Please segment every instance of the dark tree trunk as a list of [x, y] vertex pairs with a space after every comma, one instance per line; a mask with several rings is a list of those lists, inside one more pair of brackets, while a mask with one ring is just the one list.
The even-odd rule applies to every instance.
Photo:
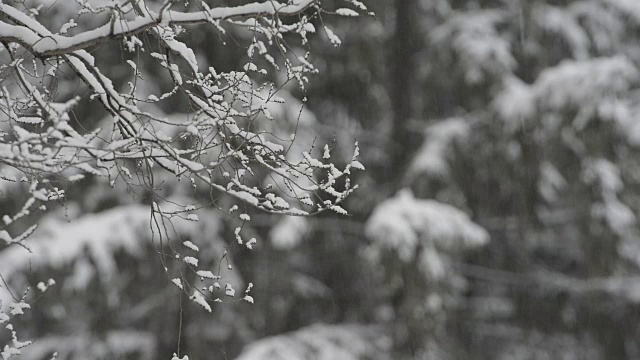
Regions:
[[391, 127], [391, 139], [388, 145], [389, 162], [384, 181], [398, 182], [413, 154], [421, 143], [421, 135], [409, 126], [415, 116], [416, 102], [419, 98], [417, 91], [417, 71], [416, 54], [421, 44], [421, 34], [418, 24], [418, 0], [395, 0], [396, 17], [395, 24], [395, 32], [390, 45], [393, 50], [389, 58], [389, 67], [391, 71], [390, 85], [393, 117]]

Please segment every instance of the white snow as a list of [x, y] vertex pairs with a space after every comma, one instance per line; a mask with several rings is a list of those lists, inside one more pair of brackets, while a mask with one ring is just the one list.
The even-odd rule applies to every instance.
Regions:
[[202, 278], [213, 279], [217, 279], [218, 277], [214, 275], [211, 271], [199, 270], [198, 272], [197, 270], [197, 275]]
[[566, 60], [555, 66], [544, 70], [539, 76], [534, 85], [534, 92], [539, 104], [545, 109], [554, 110], [566, 109], [567, 106], [571, 106], [589, 108], [596, 104], [602, 99], [626, 92], [634, 82], [640, 78], [640, 73], [633, 63], [621, 54], [613, 57], [597, 58], [584, 61], [572, 61]]
[[190, 298], [192, 301], [199, 305], [203, 307], [206, 311], [211, 312], [212, 310], [210, 306], [207, 301], [201, 293], [196, 290]]
[[511, 53], [510, 41], [501, 36], [497, 30], [497, 24], [509, 14], [498, 10], [480, 10], [472, 12], [461, 13], [453, 16], [442, 25], [432, 31], [430, 35], [435, 43], [448, 48], [452, 47], [462, 63], [462, 68], [466, 69], [465, 80], [469, 83], [474, 84], [483, 81], [487, 75], [502, 75], [509, 74], [516, 67], [516, 62]]
[[289, 360], [308, 359], [331, 360], [335, 359], [346, 360], [369, 359], [387, 353], [390, 349], [386, 347], [390, 343], [377, 329], [354, 325], [333, 325], [315, 324], [291, 333], [261, 339], [249, 345], [236, 360], [259, 360], [268, 359]]
[[540, 166], [540, 179], [538, 185], [538, 189], [540, 193], [546, 201], [551, 202], [555, 201], [559, 199], [559, 192], [567, 186], [567, 182], [558, 169], [551, 163], [547, 161], [543, 161]]
[[424, 174], [427, 176], [436, 177], [448, 176], [449, 171], [447, 155], [450, 151], [451, 146], [457, 142], [465, 140], [469, 134], [469, 126], [464, 119], [454, 118], [442, 120], [428, 127], [425, 131], [425, 138], [423, 143], [417, 152], [410, 164], [407, 177], [412, 178]]
[[593, 204], [591, 210], [592, 216], [597, 219], [603, 219], [612, 231], [623, 238], [631, 236], [631, 232], [637, 223], [636, 216], [631, 208], [618, 199], [618, 193], [623, 190], [624, 184], [621, 178], [620, 170], [616, 165], [605, 159], [599, 159], [594, 159], [585, 163], [583, 177], [586, 182], [597, 185], [601, 194], [601, 200]]
[[499, 116], [505, 123], [506, 129], [510, 134], [521, 128], [524, 122], [532, 117], [535, 113], [535, 98], [532, 87], [515, 77], [509, 76], [504, 81], [504, 87], [496, 97], [492, 105]]
[[[117, 250], [122, 250], [131, 255], [138, 257], [142, 255], [142, 246], [152, 237], [149, 223], [150, 215], [149, 207], [141, 205], [120, 206], [100, 213], [86, 215], [68, 222], [64, 220], [42, 220], [39, 229], [24, 242], [34, 253], [30, 253], [21, 247], [13, 246], [0, 252], [0, 273], [7, 279], [11, 279], [17, 274], [34, 269], [38, 269], [48, 266], [58, 268], [79, 259], [69, 282], [72, 288], [81, 288], [87, 285], [93, 271], [97, 271], [101, 279], [108, 282], [118, 276], [114, 255]], [[172, 218], [173, 229], [176, 233], [196, 239], [206, 234], [208, 241], [218, 241], [219, 219], [214, 212], [207, 212], [207, 221], [193, 223], [177, 217]], [[0, 300], [7, 304], [10, 297], [4, 288], [0, 288]], [[83, 254], [86, 249], [94, 265], [90, 265]], [[239, 281], [232, 272], [229, 276], [230, 281]], [[173, 206], [181, 211], [183, 206]], [[162, 209], [169, 209], [167, 205], [162, 205]]]
[[568, 45], [573, 54], [574, 59], [579, 60], [583, 60], [589, 57], [589, 51], [590, 41], [589, 36], [585, 30], [580, 24], [576, 15], [570, 8], [566, 9], [548, 5], [544, 5], [535, 7], [535, 11], [540, 12], [540, 14], [536, 14], [532, 17], [537, 20], [541, 29], [564, 40]]
[[[131, 20], [110, 22], [91, 30], [84, 31], [72, 36], [53, 34], [36, 21], [23, 15], [22, 18], [28, 27], [12, 25], [2, 22], [0, 24], [0, 38], [11, 41], [17, 41], [39, 53], [48, 55], [63, 54], [84, 48], [109, 39], [115, 36], [126, 36], [133, 35], [150, 28], [155, 28], [161, 15], [170, 20], [163, 25], [175, 24], [200, 23], [209, 21], [225, 19], [241, 16], [273, 15], [277, 12], [282, 15], [298, 13], [312, 4], [314, 0], [298, 0], [289, 4], [282, 4], [275, 1], [248, 4], [230, 7], [216, 7], [208, 10], [189, 13], [174, 11], [168, 11], [162, 14], [157, 14], [147, 8], [146, 14]], [[197, 72], [197, 64], [194, 57], [186, 53], [185, 58]], [[178, 42], [169, 41], [169, 46], [176, 51], [185, 50]], [[0, 7], [0, 11], [12, 14], [17, 11], [6, 5]], [[46, 36], [42, 37], [30, 29], [33, 29]]]
[[[28, 246], [34, 254], [32, 254], [19, 247], [12, 247], [0, 252], [0, 272], [6, 278], [11, 278], [14, 274], [46, 266], [59, 267], [78, 258], [86, 248], [92, 258], [102, 279], [109, 280], [115, 275], [116, 266], [112, 254], [118, 249], [122, 249], [133, 255], [140, 256], [140, 234], [149, 233], [149, 210], [143, 206], [131, 206], [127, 208], [118, 208], [97, 214], [87, 215], [70, 223], [55, 220], [43, 222], [38, 233], [28, 239]], [[8, 295], [5, 290], [0, 289], [0, 300], [4, 300]]]
[[190, 256], [187, 256], [183, 258], [183, 261], [188, 264], [192, 266], [197, 267], [199, 262], [198, 259]]
[[339, 8], [341, 9], [337, 9], [336, 12], [339, 15], [344, 16], [355, 17], [360, 15], [355, 11], [351, 9], [345, 8]]
[[193, 242], [189, 241], [184, 241], [183, 244], [186, 247], [194, 251], [198, 252], [199, 250], [198, 246], [196, 246]]
[[366, 224], [366, 233], [378, 246], [396, 250], [403, 261], [411, 261], [416, 254], [416, 250], [421, 243], [426, 244], [433, 243], [439, 249], [450, 251], [458, 251], [483, 245], [487, 243], [489, 239], [487, 231], [470, 220], [464, 212], [452, 206], [432, 200], [414, 198], [410, 190], [405, 189], [400, 191], [396, 196], [384, 201], [376, 207]]
[[269, 235], [269, 237], [273, 246], [279, 249], [290, 249], [298, 245], [308, 231], [309, 227], [308, 221], [305, 217], [284, 216], [280, 220], [272, 229]]

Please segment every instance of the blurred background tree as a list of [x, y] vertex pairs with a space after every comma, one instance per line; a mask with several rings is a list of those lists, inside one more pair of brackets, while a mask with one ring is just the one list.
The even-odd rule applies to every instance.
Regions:
[[[305, 90], [281, 83], [287, 102], [269, 109], [276, 120], [266, 123], [264, 130], [283, 135], [296, 131], [294, 146], [330, 143], [333, 163], [348, 165], [357, 139], [366, 172], [355, 174], [353, 182], [362, 185], [343, 205], [350, 217], [326, 213], [307, 218], [274, 216], [251, 212], [252, 221], [242, 231], [258, 240], [258, 251], [231, 257], [238, 284], [251, 280], [254, 302], [215, 304], [210, 315], [188, 301], [156, 267], [162, 266], [143, 218], [144, 194], [130, 193], [125, 187], [107, 193], [103, 182], [87, 178], [69, 193], [65, 207], [46, 215], [52, 234], [39, 237], [49, 260], [13, 267], [7, 265], [23, 248], [0, 249], [0, 272], [12, 282], [36, 285], [36, 280], [51, 276], [59, 282], [24, 317], [25, 336], [38, 340], [24, 351], [25, 358], [46, 359], [56, 350], [60, 359], [169, 358], [177, 346], [194, 359], [635, 359], [640, 358], [640, 241], [637, 221], [640, 208], [640, 2], [629, 0], [416, 0], [364, 1], [375, 16], [348, 19], [326, 16], [312, 20], [319, 33], [325, 24], [342, 40], [337, 49], [326, 35], [309, 38], [310, 57], [319, 69]], [[247, 35], [230, 27], [225, 34], [189, 30], [188, 43], [204, 57], [200, 63], [230, 72], [242, 64], [244, 49], [232, 45]], [[211, 210], [197, 226], [180, 228], [181, 237], [198, 240], [216, 260], [225, 244], [233, 243], [236, 218]], [[14, 209], [24, 200], [19, 188], [2, 181], [1, 208]], [[189, 185], [164, 177], [169, 194], [206, 199], [207, 193], [193, 193]], [[173, 117], [188, 109], [185, 99], [173, 98], [162, 110]], [[91, 125], [104, 116], [88, 106], [74, 110]], [[96, 222], [102, 227], [122, 226], [124, 233], [113, 238], [97, 234]], [[78, 243], [74, 256], [54, 255], [58, 244]], [[96, 58], [120, 50], [104, 45], [95, 48]], [[121, 68], [108, 68], [111, 76], [128, 80]], [[66, 22], [69, 15], [57, 14], [51, 21]], [[78, 227], [67, 237], [65, 226]], [[221, 208], [233, 204], [223, 198]]]

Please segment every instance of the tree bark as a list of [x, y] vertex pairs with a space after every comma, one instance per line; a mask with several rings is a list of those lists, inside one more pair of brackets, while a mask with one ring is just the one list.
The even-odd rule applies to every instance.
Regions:
[[416, 57], [421, 41], [421, 34], [418, 24], [418, 0], [395, 0], [395, 9], [396, 13], [395, 30], [391, 46], [393, 50], [390, 55], [389, 64], [391, 71], [391, 78], [390, 85], [393, 117], [391, 127], [391, 140], [388, 145], [388, 152], [390, 159], [387, 169], [386, 181], [396, 182], [400, 180], [411, 158], [421, 143], [421, 134], [412, 131], [409, 125], [415, 117], [416, 101], [419, 97], [417, 91], [417, 66]]

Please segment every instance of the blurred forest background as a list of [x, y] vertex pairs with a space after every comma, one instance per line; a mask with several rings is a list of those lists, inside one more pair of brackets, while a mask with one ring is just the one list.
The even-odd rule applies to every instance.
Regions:
[[[254, 212], [245, 232], [258, 239], [257, 251], [231, 250], [237, 283], [252, 282], [254, 303], [228, 302], [214, 305], [211, 315], [187, 300], [166, 277], [149, 231], [148, 195], [117, 184], [114, 191], [104, 179], [86, 178], [68, 189], [68, 200], [45, 215], [39, 232], [30, 242], [34, 256], [18, 246], [0, 250], [0, 273], [17, 288], [33, 287], [43, 278], [53, 277], [58, 283], [34, 303], [20, 326], [22, 336], [36, 341], [22, 352], [25, 359], [47, 359], [57, 350], [59, 359], [168, 359], [177, 348], [192, 359], [640, 359], [640, 83], [640, 0], [371, 0], [365, 2], [376, 17], [323, 16], [322, 20], [343, 40], [336, 48], [322, 32], [310, 38], [311, 60], [320, 68], [304, 94], [294, 85], [281, 90], [286, 103], [271, 110], [276, 120], [264, 122], [265, 129], [275, 133], [297, 131], [299, 147], [331, 143], [335, 163], [349, 163], [357, 139], [366, 171], [357, 175], [360, 188], [343, 206], [351, 216], [279, 217]], [[200, 64], [231, 71], [247, 57], [241, 33], [228, 26], [226, 35], [194, 26], [183, 40], [196, 50]], [[193, 239], [215, 267], [226, 244], [232, 244], [237, 220], [212, 209], [200, 213], [200, 222], [177, 228], [184, 238]], [[14, 213], [25, 197], [20, 185], [0, 180], [0, 208]], [[162, 190], [176, 197], [209, 197], [164, 174]], [[86, 129], [96, 128], [106, 114], [93, 105], [74, 109]], [[101, 45], [91, 52], [101, 60], [127, 57], [118, 42]], [[183, 98], [175, 97], [161, 106], [169, 116], [182, 117], [189, 108]], [[124, 61], [102, 71], [123, 85], [131, 79]], [[58, 27], [78, 14], [60, 12], [61, 5], [40, 20]], [[77, 94], [77, 78], [59, 78], [61, 97]], [[153, 90], [171, 88], [160, 80], [146, 84]], [[79, 29], [94, 26], [78, 19]]]

